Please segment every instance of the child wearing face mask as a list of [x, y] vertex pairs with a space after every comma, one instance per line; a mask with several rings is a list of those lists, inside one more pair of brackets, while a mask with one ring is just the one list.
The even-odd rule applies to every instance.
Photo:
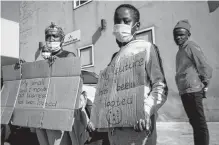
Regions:
[[114, 54], [111, 61], [109, 65], [118, 63], [120, 58], [134, 55], [144, 51], [148, 54], [145, 57], [145, 72], [146, 76], [145, 79], [144, 102], [142, 102], [144, 107], [142, 109], [144, 112], [144, 117], [138, 120], [133, 127], [114, 128], [110, 128], [108, 132], [110, 144], [117, 145], [133, 145], [131, 144], [140, 145], [156, 145], [156, 126], [157, 112], [160, 107], [165, 103], [167, 96], [168, 91], [162, 66], [158, 52], [154, 45], [144, 40], [136, 40], [135, 33], [139, 29], [140, 25], [140, 15], [138, 10], [134, 6], [127, 4], [122, 4], [115, 10], [114, 19], [114, 28], [113, 33], [116, 38], [116, 41], [119, 47], [119, 51]]

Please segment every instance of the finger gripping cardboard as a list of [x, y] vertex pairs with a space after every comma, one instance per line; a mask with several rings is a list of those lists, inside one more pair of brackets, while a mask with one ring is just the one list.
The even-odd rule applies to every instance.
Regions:
[[[12, 86], [19, 86], [17, 90], [15, 89], [11, 92], [15, 92], [9, 96], [14, 101], [3, 106], [9, 106], [12, 108], [13, 115], [11, 118], [13, 125], [16, 125], [26, 127], [42, 128], [46, 129], [59, 130], [71, 131], [74, 120], [74, 110], [78, 103], [81, 90], [82, 86], [82, 81], [80, 76], [81, 70], [80, 63], [80, 59], [76, 57], [72, 58], [64, 58], [56, 59], [54, 63], [51, 66], [46, 60], [33, 62], [24, 63], [21, 68], [22, 75], [19, 84], [16, 79], [11, 81], [14, 85]], [[8, 84], [3, 86], [7, 88], [3, 90], [2, 94], [4, 97], [2, 98], [9, 98], [8, 92], [10, 92]], [[18, 83], [15, 84], [15, 80]]]

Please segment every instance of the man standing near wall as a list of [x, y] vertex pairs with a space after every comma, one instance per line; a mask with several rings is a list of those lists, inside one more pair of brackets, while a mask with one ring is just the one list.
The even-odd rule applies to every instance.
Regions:
[[191, 26], [187, 20], [180, 20], [176, 25], [173, 31], [174, 39], [175, 43], [179, 46], [179, 49], [176, 56], [176, 77], [175, 75], [176, 82], [182, 102], [190, 123], [193, 128], [194, 140], [195, 145], [209, 145], [209, 133], [204, 113], [204, 110], [202, 100], [204, 98], [206, 98], [205, 94], [207, 90], [209, 82], [212, 76], [212, 68], [208, 64], [201, 49], [197, 44], [192, 41], [188, 40], [191, 34], [190, 31]]

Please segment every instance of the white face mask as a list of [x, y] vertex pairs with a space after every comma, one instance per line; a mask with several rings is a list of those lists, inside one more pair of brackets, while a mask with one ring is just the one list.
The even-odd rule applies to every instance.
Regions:
[[51, 53], [52, 52], [42, 52], [42, 56], [44, 59], [48, 59], [50, 57]]
[[81, 94], [80, 97], [79, 104], [79, 108], [85, 108], [87, 101], [87, 96], [85, 94]]
[[134, 34], [132, 35], [131, 33], [132, 29], [137, 23], [132, 27], [130, 25], [124, 24], [115, 24], [114, 27], [113, 33], [118, 41], [121, 42], [128, 42], [132, 39]]
[[46, 45], [47, 45], [49, 51], [52, 52], [56, 52], [60, 50], [62, 48], [60, 46], [61, 42], [54, 42], [46, 41]]

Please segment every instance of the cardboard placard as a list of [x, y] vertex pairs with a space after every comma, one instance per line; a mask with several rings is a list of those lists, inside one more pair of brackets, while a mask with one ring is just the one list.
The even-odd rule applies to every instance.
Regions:
[[100, 73], [100, 77], [98, 82], [97, 89], [92, 110], [91, 117], [91, 121], [96, 125], [94, 126], [98, 128], [121, 127], [133, 127], [137, 120], [143, 117], [144, 113], [143, 114], [143, 109], [144, 89], [146, 73], [145, 72], [145, 58], [146, 52], [144, 51], [137, 54], [130, 56], [118, 59], [111, 63], [105, 70]]
[[12, 123], [14, 125], [26, 127], [44, 128], [47, 129], [58, 130], [71, 131], [74, 120], [74, 109], [77, 109], [80, 94], [82, 86], [82, 81], [80, 75], [81, 70], [80, 63], [80, 58], [74, 57], [70, 58], [66, 58], [56, 59], [54, 63], [50, 66], [46, 60], [29, 63], [24, 63], [21, 68], [22, 76], [19, 89], [15, 100], [16, 100], [15, 106], [13, 114]]
[[21, 68], [17, 68], [17, 65], [10, 65], [6, 66], [2, 66], [2, 69], [3, 81], [7, 81], [20, 80], [21, 78]]
[[11, 118], [12, 114], [13, 113], [16, 100], [16, 97], [18, 93], [21, 81], [21, 70], [20, 68], [16, 68], [15, 65], [10, 65], [8, 66], [2, 66], [3, 77], [4, 83], [1, 93], [1, 123], [4, 124], [8, 124]]

